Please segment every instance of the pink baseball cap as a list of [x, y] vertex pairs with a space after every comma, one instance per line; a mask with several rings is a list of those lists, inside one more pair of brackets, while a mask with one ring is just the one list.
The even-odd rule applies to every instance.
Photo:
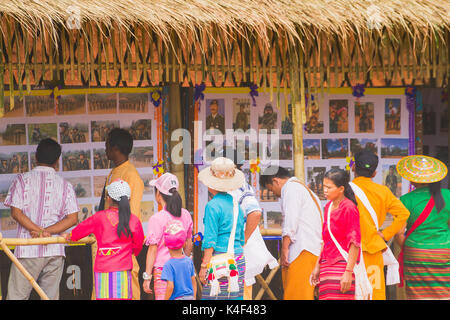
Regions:
[[158, 178], [150, 181], [150, 185], [157, 188], [161, 193], [171, 196], [173, 194], [169, 191], [173, 188], [177, 189], [178, 191], [179, 184], [178, 180], [176, 176], [170, 173], [165, 173]]
[[187, 236], [186, 230], [184, 228], [181, 222], [179, 221], [171, 221], [166, 227], [163, 236], [165, 244], [168, 249], [175, 250], [180, 249], [184, 244], [186, 240]]

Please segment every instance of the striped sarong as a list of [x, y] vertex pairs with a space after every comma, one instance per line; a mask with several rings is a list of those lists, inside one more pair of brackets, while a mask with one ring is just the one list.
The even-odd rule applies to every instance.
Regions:
[[163, 268], [161, 267], [154, 267], [153, 271], [154, 285], [154, 290], [155, 300], [165, 300], [165, 296], [167, 287], [167, 281], [161, 279], [162, 272]]
[[328, 264], [323, 259], [320, 263], [319, 288], [319, 300], [355, 300], [355, 279], [353, 273], [353, 279], [352, 284], [349, 290], [345, 293], [341, 293], [341, 287], [340, 282], [346, 268], [347, 262], [343, 260], [337, 262], [333, 264]]
[[421, 249], [405, 246], [404, 250], [404, 276], [407, 299], [416, 300], [446, 300], [450, 299], [450, 248], [434, 249]]
[[132, 291], [131, 270], [125, 270], [127, 271], [105, 272], [106, 273], [96, 272], [94, 273], [96, 298], [98, 300], [132, 300]]
[[[245, 258], [243, 254], [235, 254], [235, 260], [237, 265], [237, 269], [239, 274], [238, 279], [239, 288], [239, 292], [228, 292], [228, 279], [224, 277], [224, 278], [218, 280], [220, 288], [220, 293], [216, 296], [210, 296], [211, 286], [210, 282], [208, 280], [203, 287], [201, 300], [243, 300], [244, 290], [245, 265]], [[218, 252], [213, 255], [219, 254]]]

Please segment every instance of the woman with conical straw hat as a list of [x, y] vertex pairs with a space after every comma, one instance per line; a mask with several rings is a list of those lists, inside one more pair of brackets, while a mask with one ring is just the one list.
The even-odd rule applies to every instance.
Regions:
[[415, 190], [404, 195], [400, 199], [410, 212], [406, 227], [406, 232], [399, 233], [396, 238], [402, 249], [399, 257], [401, 280], [400, 286], [406, 285], [406, 293], [407, 299], [416, 300], [427, 299], [450, 299], [450, 190], [441, 187], [441, 182], [447, 174], [448, 170], [445, 164], [434, 158], [421, 155], [403, 157], [397, 164], [397, 171], [403, 178], [409, 181], [415, 186]]

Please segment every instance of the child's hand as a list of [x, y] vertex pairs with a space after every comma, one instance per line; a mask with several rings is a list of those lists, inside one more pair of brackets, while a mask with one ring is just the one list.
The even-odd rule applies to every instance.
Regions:
[[69, 241], [71, 236], [71, 234], [69, 233], [62, 233], [61, 236], [67, 241]]
[[152, 291], [150, 287], [151, 280], [144, 280], [143, 284], [143, 288], [144, 292], [149, 293], [147, 294], [152, 294]]

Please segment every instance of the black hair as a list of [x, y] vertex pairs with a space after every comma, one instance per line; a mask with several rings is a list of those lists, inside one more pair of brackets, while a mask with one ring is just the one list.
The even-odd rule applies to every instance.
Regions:
[[[287, 169], [283, 167], [278, 167], [278, 169], [276, 173], [272, 173], [273, 168], [269, 168], [262, 172], [260, 176], [259, 183], [262, 188], [266, 188], [267, 184], [272, 184], [274, 178], [279, 178], [284, 179], [289, 178], [292, 176], [291, 175]], [[271, 171], [269, 173], [268, 169], [269, 170]]]
[[175, 217], [179, 217], [181, 216], [182, 204], [182, 199], [176, 188], [172, 188], [168, 191], [173, 194], [171, 195], [167, 195], [163, 193], [158, 191], [166, 204], [166, 209], [169, 213]]
[[434, 198], [435, 204], [436, 209], [438, 213], [444, 208], [446, 204], [441, 192], [441, 181], [429, 184], [429, 187], [431, 195]]
[[113, 200], [114, 203], [118, 204], [119, 211], [118, 214], [119, 218], [119, 222], [117, 228], [117, 234], [120, 239], [122, 233], [126, 237], [128, 237], [133, 236], [130, 228], [129, 223], [131, 215], [131, 211], [128, 197], [126, 196], [122, 196], [119, 201]]
[[111, 148], [115, 146], [118, 148], [123, 155], [127, 156], [131, 153], [133, 146], [133, 138], [131, 134], [126, 130], [121, 128], [114, 128], [109, 132], [108, 137], [108, 141]]
[[340, 187], [343, 186], [344, 188], [344, 196], [353, 202], [357, 205], [357, 203], [355, 195], [350, 185], [349, 184], [350, 180], [350, 176], [348, 172], [342, 169], [334, 168], [325, 173], [327, 174], [323, 177], [332, 181], [336, 187]]
[[50, 138], [47, 138], [40, 141], [37, 147], [35, 155], [36, 159], [37, 162], [43, 164], [49, 165], [53, 165], [59, 158], [61, 154], [61, 147], [59, 143], [54, 140]]
[[369, 150], [365, 149], [363, 149], [363, 150], [355, 154], [355, 173], [359, 176], [370, 178], [372, 178], [373, 175], [378, 165], [379, 159], [377, 155]]

